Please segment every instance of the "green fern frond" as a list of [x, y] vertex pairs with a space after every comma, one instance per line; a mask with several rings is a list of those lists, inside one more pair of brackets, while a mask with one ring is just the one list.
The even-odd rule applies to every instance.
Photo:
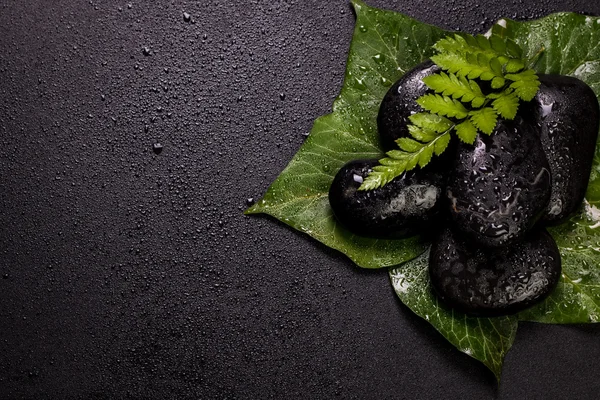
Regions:
[[484, 103], [486, 98], [478, 84], [474, 80], [470, 80], [464, 77], [459, 77], [452, 73], [449, 74], [443, 71], [438, 74], [431, 75], [423, 79], [423, 81], [428, 87], [436, 92], [445, 96], [450, 96], [454, 99], [467, 103], [471, 102], [473, 107], [479, 107]]
[[468, 144], [472, 144], [475, 140], [477, 135], [477, 129], [473, 123], [468, 118], [456, 126], [456, 133], [459, 139], [463, 142]]
[[442, 133], [449, 129], [453, 124], [450, 120], [442, 116], [435, 114], [424, 112], [420, 112], [422, 113], [417, 113], [410, 116], [409, 119], [413, 125], [421, 128], [430, 130], [436, 133]]
[[515, 94], [522, 100], [527, 101], [531, 101], [535, 96], [539, 88], [540, 84], [539, 79], [535, 71], [530, 69], [514, 74], [506, 74], [506, 79], [512, 81], [509, 88], [513, 89]]
[[424, 109], [436, 114], [447, 117], [454, 117], [459, 119], [463, 119], [468, 115], [468, 111], [462, 103], [449, 97], [445, 97], [438, 94], [426, 94], [417, 99], [417, 103]]
[[502, 96], [499, 96], [491, 102], [493, 108], [497, 113], [500, 116], [505, 119], [513, 120], [516, 115], [518, 109], [519, 103], [519, 99], [514, 93], [510, 92]]
[[[438, 156], [446, 150], [450, 141], [450, 130], [448, 130], [435, 138], [435, 139], [427, 143], [419, 143], [420, 148], [413, 152], [394, 150], [388, 152], [386, 158], [379, 160], [380, 165], [374, 167], [372, 172], [367, 176], [361, 185], [358, 190], [372, 190], [383, 186], [402, 174], [406, 171], [412, 170], [418, 165], [422, 168], [428, 164], [434, 154]], [[405, 139], [410, 140], [412, 139], [402, 138], [398, 141]], [[404, 141], [401, 143], [410, 143]]]
[[495, 127], [497, 122], [497, 116], [496, 112], [493, 108], [485, 107], [477, 110], [472, 110], [469, 114], [470, 116], [470, 120], [477, 129], [486, 134], [490, 135]]
[[[473, 144], [479, 133], [490, 135], [494, 131], [498, 118], [514, 119], [519, 108], [519, 101], [530, 101], [536, 94], [540, 85], [537, 73], [527, 67], [534, 61], [521, 59], [524, 53], [512, 39], [507, 28], [497, 24], [492, 27], [490, 36], [457, 34], [438, 40], [432, 47], [438, 52], [430, 59], [443, 70], [422, 80], [434, 93], [428, 93], [415, 100], [425, 111], [409, 116], [408, 132], [411, 136], [397, 139], [398, 150], [389, 151], [363, 182], [358, 190], [369, 190], [381, 187], [407, 171], [419, 167], [423, 168], [431, 161], [432, 157], [441, 155], [449, 146], [452, 131], [463, 143]], [[489, 81], [489, 89], [484, 92], [478, 82]], [[536, 55], [534, 60], [542, 53], [543, 47]]]
[[424, 144], [413, 139], [407, 138], [401, 138], [397, 140], [397, 142], [401, 150], [402, 150], [409, 153], [413, 153], [417, 152], [423, 148]]

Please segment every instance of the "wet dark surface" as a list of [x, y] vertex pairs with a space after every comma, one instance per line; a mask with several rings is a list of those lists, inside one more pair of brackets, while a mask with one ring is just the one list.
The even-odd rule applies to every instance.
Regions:
[[[347, 1], [125, 2], [19, 1], [0, 2], [0, 277], [0, 399], [206, 398], [271, 398], [526, 399], [596, 398], [600, 388], [597, 377], [600, 354], [600, 329], [594, 326], [571, 327], [522, 324], [513, 349], [507, 357], [501, 387], [480, 363], [460, 353], [395, 299], [385, 271], [360, 271], [342, 256], [268, 218], [241, 216], [249, 199], [258, 199], [299, 148], [315, 117], [328, 112], [341, 84], [354, 18]], [[433, 2], [372, 0], [373, 5], [398, 10], [434, 24], [481, 33], [497, 17], [531, 18], [562, 9], [600, 15], [600, 5], [594, 1]]]

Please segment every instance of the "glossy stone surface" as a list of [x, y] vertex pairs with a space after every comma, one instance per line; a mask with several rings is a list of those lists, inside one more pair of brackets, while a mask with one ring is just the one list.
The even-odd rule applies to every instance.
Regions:
[[398, 138], [410, 136], [406, 125], [410, 122], [408, 117], [415, 113], [423, 111], [421, 107], [415, 102], [417, 98], [425, 94], [429, 90], [422, 80], [424, 78], [440, 71], [440, 68], [428, 60], [418, 65], [404, 74], [401, 79], [391, 86], [381, 103], [378, 115], [377, 122], [381, 146], [384, 151], [387, 151], [398, 148], [395, 142]]
[[590, 176], [599, 128], [599, 111], [597, 98], [591, 88], [579, 79], [567, 76], [539, 75], [541, 84], [540, 89], [534, 100], [530, 105], [538, 115], [542, 144], [548, 160], [552, 177], [552, 188], [550, 200], [543, 219], [550, 223], [560, 223], [578, 209], [584, 197]]
[[429, 268], [432, 286], [439, 297], [449, 306], [471, 315], [482, 316], [497, 316], [515, 313], [531, 306], [547, 297], [558, 283], [561, 273], [561, 260], [558, 248], [552, 237], [545, 230], [539, 229], [530, 233], [526, 239], [512, 246], [496, 249], [478, 247], [447, 227], [433, 243], [430, 255]]
[[551, 181], [548, 162], [544, 153], [534, 124], [518, 115], [514, 121], [499, 121], [491, 136], [483, 135], [478, 136], [473, 146], [461, 143], [457, 147], [455, 162], [448, 180], [447, 194], [451, 218], [456, 228], [480, 245], [489, 246], [503, 246], [521, 239], [542, 215], [550, 199]]
[[329, 193], [329, 202], [338, 221], [348, 229], [357, 235], [373, 237], [409, 237], [421, 232], [438, 219], [443, 199], [442, 176], [426, 169], [422, 170], [409, 171], [381, 188], [367, 191], [357, 191], [361, 184], [373, 167], [378, 164], [377, 160], [355, 160], [344, 165], [337, 174], [332, 183]]

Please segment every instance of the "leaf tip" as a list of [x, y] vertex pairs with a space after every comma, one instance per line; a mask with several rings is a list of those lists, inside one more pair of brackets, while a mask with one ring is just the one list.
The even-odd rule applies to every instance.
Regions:
[[243, 215], [248, 215], [259, 214], [263, 212], [258, 203], [255, 204], [249, 207], [245, 210], [243, 211]]
[[350, 0], [350, 2], [352, 6], [357, 14], [361, 11], [362, 7], [366, 6], [366, 4], [361, 0]]

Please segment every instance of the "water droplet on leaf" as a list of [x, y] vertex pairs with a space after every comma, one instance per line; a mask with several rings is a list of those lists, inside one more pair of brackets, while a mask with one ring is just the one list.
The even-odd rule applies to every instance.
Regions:
[[382, 54], [376, 54], [376, 55], [372, 57], [374, 61], [378, 64], [383, 64], [385, 61], [385, 56]]

